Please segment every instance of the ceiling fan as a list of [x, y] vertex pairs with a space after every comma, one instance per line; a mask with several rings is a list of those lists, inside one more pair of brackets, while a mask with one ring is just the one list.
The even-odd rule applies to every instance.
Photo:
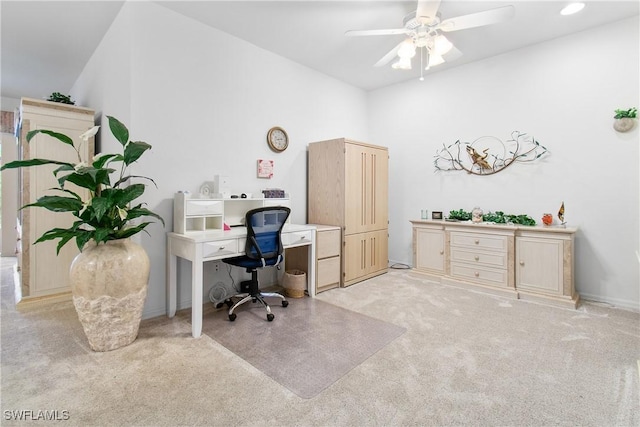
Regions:
[[462, 55], [444, 35], [445, 33], [494, 24], [508, 20], [514, 16], [515, 10], [511, 5], [442, 20], [438, 11], [441, 0], [418, 0], [416, 11], [409, 14], [403, 19], [403, 28], [374, 30], [349, 30], [344, 35], [349, 36], [396, 35], [404, 34], [408, 37], [397, 45], [377, 62], [373, 65], [377, 67], [386, 65], [398, 56], [398, 60], [392, 64], [392, 68], [406, 70], [412, 69], [411, 60], [416, 54], [416, 50], [420, 48], [421, 61], [423, 61], [423, 52], [426, 56], [426, 69], [445, 62], [445, 54], [448, 61], [456, 59]]

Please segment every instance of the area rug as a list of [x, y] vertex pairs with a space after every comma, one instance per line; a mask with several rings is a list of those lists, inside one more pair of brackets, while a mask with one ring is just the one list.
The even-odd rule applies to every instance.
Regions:
[[247, 303], [236, 310], [237, 318], [234, 322], [229, 321], [226, 309], [206, 312], [203, 321], [203, 333], [210, 337], [300, 397], [307, 399], [315, 396], [405, 332], [404, 328], [315, 299], [306, 297], [298, 299], [289, 299], [289, 307], [283, 308], [277, 300], [271, 307], [276, 318], [271, 322], [266, 321], [266, 312], [260, 304]]

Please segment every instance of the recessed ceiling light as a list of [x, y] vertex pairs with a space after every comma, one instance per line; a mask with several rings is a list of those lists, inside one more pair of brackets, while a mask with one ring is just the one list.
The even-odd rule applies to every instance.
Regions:
[[565, 7], [560, 11], [561, 15], [571, 15], [576, 13], [582, 10], [585, 6], [585, 4], [581, 2], [573, 2], [575, 3], [571, 3]]

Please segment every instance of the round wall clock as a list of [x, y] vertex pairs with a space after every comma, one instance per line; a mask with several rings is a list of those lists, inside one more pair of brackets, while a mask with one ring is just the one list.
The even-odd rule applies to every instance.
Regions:
[[279, 127], [272, 127], [268, 132], [267, 137], [267, 141], [271, 149], [277, 152], [283, 152], [288, 146], [289, 141], [288, 136], [285, 130]]

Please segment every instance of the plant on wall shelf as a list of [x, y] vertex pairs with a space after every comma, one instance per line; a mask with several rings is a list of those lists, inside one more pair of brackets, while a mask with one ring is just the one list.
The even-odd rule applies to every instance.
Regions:
[[613, 126], [616, 131], [621, 132], [626, 132], [632, 129], [634, 125], [634, 121], [633, 119], [637, 118], [637, 107], [633, 107], [626, 110], [620, 109], [615, 109], [614, 122]]
[[637, 116], [637, 107], [633, 107], [626, 110], [618, 109], [615, 110], [616, 115], [615, 113], [614, 119], [628, 118], [636, 118]]

